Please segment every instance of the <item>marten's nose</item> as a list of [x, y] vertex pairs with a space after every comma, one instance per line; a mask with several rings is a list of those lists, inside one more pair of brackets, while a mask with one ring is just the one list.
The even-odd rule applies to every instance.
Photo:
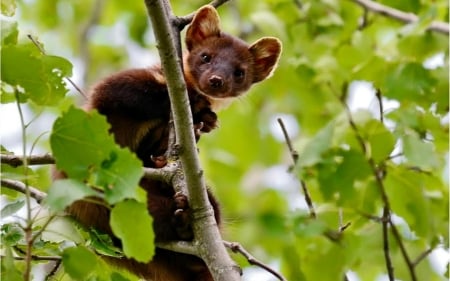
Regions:
[[211, 87], [217, 89], [222, 87], [223, 85], [223, 81], [222, 77], [216, 75], [212, 75], [214, 76], [211, 76], [209, 80], [210, 84]]

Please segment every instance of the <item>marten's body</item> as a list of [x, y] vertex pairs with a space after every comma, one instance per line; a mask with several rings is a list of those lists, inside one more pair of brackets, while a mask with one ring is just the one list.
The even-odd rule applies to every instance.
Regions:
[[[227, 98], [235, 97], [248, 90], [252, 84], [263, 80], [270, 75], [277, 62], [281, 49], [281, 43], [276, 38], [263, 38], [250, 46], [239, 39], [223, 33], [219, 30], [219, 17], [212, 6], [205, 6], [198, 11], [187, 31], [186, 42], [188, 52], [184, 60], [184, 71], [195, 128], [201, 132], [208, 132], [216, 127], [217, 117], [214, 111], [216, 106]], [[120, 72], [101, 81], [92, 89], [85, 110], [96, 110], [106, 116], [117, 143], [134, 151], [146, 167], [159, 167], [152, 157], [164, 155], [167, 149], [170, 112], [170, 103], [165, 79], [159, 66], [144, 69], [133, 69]], [[192, 240], [193, 236], [189, 226], [188, 204], [185, 196], [175, 193], [172, 187], [157, 181], [142, 179], [140, 185], [148, 194], [148, 209], [154, 220], [153, 225], [157, 242], [187, 240]], [[172, 252], [157, 248], [153, 260], [146, 265], [130, 259], [117, 259], [107, 258], [113, 263], [126, 268], [144, 278], [156, 281], [212, 281], [212, 277], [203, 261], [197, 257]], [[83, 225], [94, 227], [103, 232], [113, 235], [109, 223], [109, 211], [100, 205], [78, 200], [67, 209]], [[209, 198], [215, 212], [216, 221], [220, 225], [220, 216], [218, 204], [209, 192]]]

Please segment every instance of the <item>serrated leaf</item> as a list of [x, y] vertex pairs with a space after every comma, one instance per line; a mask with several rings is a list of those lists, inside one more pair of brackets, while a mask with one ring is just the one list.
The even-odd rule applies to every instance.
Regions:
[[154, 256], [154, 234], [152, 226], [152, 219], [148, 212], [146, 204], [140, 203], [133, 200], [129, 200], [118, 203], [112, 210], [110, 221], [111, 228], [116, 236], [120, 238], [122, 243], [124, 252], [127, 257], [131, 257], [141, 262], [147, 262]]
[[106, 121], [105, 117], [95, 112], [86, 113], [85, 111], [72, 107], [55, 121], [50, 139], [51, 148], [56, 161], [57, 168], [64, 171], [69, 177], [81, 180], [87, 179], [89, 174], [89, 167], [98, 168], [104, 160], [109, 157], [109, 153], [113, 148], [114, 142], [112, 136], [105, 133], [109, 130], [109, 125]]
[[[13, 21], [7, 21], [2, 19], [0, 20], [1, 28], [1, 33], [0, 31], [1, 38], [1, 42], [2, 46], [9, 45], [9, 44], [13, 45], [17, 43], [18, 33], [18, 28], [17, 22]], [[3, 6], [3, 2], [2, 0], [2, 4]]]
[[21, 199], [7, 204], [1, 209], [0, 216], [2, 218], [4, 218], [14, 214], [19, 210], [25, 205], [25, 200]]
[[76, 280], [86, 280], [92, 272], [93, 272], [97, 265], [97, 258], [95, 254], [90, 251], [85, 247], [81, 246], [71, 247], [65, 249], [62, 255], [62, 263], [64, 267], [66, 273], [72, 278]]
[[9, 16], [9, 17], [14, 16], [16, 8], [16, 1], [14, 0], [2, 0], [1, 2], [0, 0], [1, 13], [2, 15]]
[[383, 89], [383, 93], [386, 97], [396, 99], [400, 101], [404, 101], [419, 100], [424, 98], [432, 92], [432, 87], [436, 84], [436, 80], [431, 76], [431, 72], [423, 67], [423, 65], [419, 63], [409, 63], [405, 64], [400, 64], [389, 73], [386, 73], [386, 78]]
[[53, 182], [49, 189], [48, 194], [44, 202], [50, 209], [57, 212], [62, 211], [71, 204], [77, 200], [79, 200], [89, 196], [93, 196], [97, 195], [95, 191], [87, 186], [83, 182], [73, 179], [61, 179]]
[[21, 91], [21, 101], [25, 100], [29, 98], [39, 105], [54, 105], [62, 99], [68, 91], [62, 77], [71, 75], [71, 63], [61, 57], [45, 56], [40, 53], [34, 45], [28, 44], [10, 45], [4, 46], [1, 50], [1, 80], [6, 83], [14, 87], [24, 89]]
[[139, 159], [127, 149], [119, 147], [114, 141], [113, 137], [108, 132], [109, 126], [105, 117], [94, 111], [88, 113], [72, 107], [59, 118], [55, 121], [50, 139], [52, 149], [58, 169], [62, 170], [70, 177], [83, 181], [87, 181], [93, 185], [103, 187], [106, 201], [113, 204], [126, 198], [135, 198], [139, 197], [137, 191], [140, 179], [142, 175], [142, 165]]
[[435, 152], [434, 145], [430, 142], [426, 142], [420, 139], [416, 133], [412, 132], [406, 134], [402, 137], [403, 147], [403, 152], [407, 160], [407, 163], [412, 166], [418, 167], [425, 170], [430, 170], [438, 166], [438, 160]]

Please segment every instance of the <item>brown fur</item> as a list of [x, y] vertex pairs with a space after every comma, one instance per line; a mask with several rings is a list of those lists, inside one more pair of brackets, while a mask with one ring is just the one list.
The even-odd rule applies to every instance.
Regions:
[[[217, 106], [227, 99], [241, 95], [249, 89], [251, 85], [268, 77], [276, 65], [281, 49], [281, 43], [276, 38], [264, 38], [251, 45], [220, 31], [219, 18], [216, 11], [210, 6], [204, 6], [197, 13], [187, 31], [186, 42], [188, 52], [184, 61], [184, 70], [195, 128], [200, 128], [200, 132], [209, 132], [217, 126], [217, 117], [214, 111]], [[144, 69], [132, 69], [119, 72], [99, 82], [92, 90], [85, 110], [95, 110], [106, 116], [117, 143], [134, 151], [146, 167], [159, 167], [153, 157], [163, 155], [167, 149], [170, 112], [170, 104], [165, 80], [160, 65]], [[173, 188], [161, 182], [142, 179], [140, 185], [147, 193], [148, 209], [154, 220], [155, 242], [166, 241], [191, 240], [193, 236], [190, 226], [187, 198], [174, 192]], [[153, 260], [146, 264], [127, 259], [105, 258], [112, 263], [126, 268], [144, 278], [156, 281], [212, 281], [212, 277], [203, 261], [197, 257], [172, 252], [157, 248]], [[103, 232], [113, 235], [109, 223], [109, 211], [103, 206], [83, 201], [77, 201], [67, 209], [79, 222], [88, 227], [94, 227]], [[215, 212], [216, 221], [220, 225], [220, 214], [217, 202], [209, 191], [209, 198]], [[54, 176], [61, 179], [65, 175], [60, 172]], [[179, 209], [184, 211], [175, 213]]]

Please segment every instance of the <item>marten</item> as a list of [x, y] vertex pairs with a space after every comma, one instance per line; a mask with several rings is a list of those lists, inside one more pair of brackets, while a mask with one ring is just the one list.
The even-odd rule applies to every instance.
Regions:
[[[229, 99], [241, 95], [255, 83], [263, 80], [270, 76], [277, 64], [281, 51], [281, 44], [278, 39], [269, 37], [262, 38], [250, 46], [240, 39], [222, 32], [219, 26], [219, 16], [212, 6], [207, 5], [198, 10], [187, 30], [185, 41], [187, 50], [183, 57], [183, 70], [189, 98], [197, 141], [201, 133], [209, 132], [217, 126], [216, 110]], [[163, 161], [155, 161], [156, 157], [164, 155], [168, 147], [169, 126], [171, 109], [166, 82], [160, 64], [149, 68], [124, 70], [102, 80], [93, 87], [84, 108], [88, 111], [96, 110], [107, 118], [116, 142], [123, 147], [127, 147], [139, 157], [145, 167], [161, 168]], [[188, 200], [184, 195], [175, 192], [172, 187], [162, 182], [142, 178], [139, 185], [147, 192], [148, 210], [153, 218], [153, 226], [155, 234], [155, 242], [162, 242], [183, 240], [188, 241], [194, 239], [190, 225]], [[157, 281], [213, 281], [212, 277], [205, 263], [197, 257], [156, 248], [154, 258], [149, 263], [141, 263], [129, 258], [106, 258], [112, 263], [125, 268], [142, 278]], [[102, 232], [114, 236], [109, 224], [109, 210], [100, 204], [80, 200], [69, 206], [67, 211], [84, 226], [93, 227]], [[209, 199], [214, 210], [217, 223], [220, 226], [220, 212], [217, 201], [208, 190]], [[64, 177], [63, 171], [55, 173], [56, 178]], [[120, 247], [119, 239], [114, 239]]]

